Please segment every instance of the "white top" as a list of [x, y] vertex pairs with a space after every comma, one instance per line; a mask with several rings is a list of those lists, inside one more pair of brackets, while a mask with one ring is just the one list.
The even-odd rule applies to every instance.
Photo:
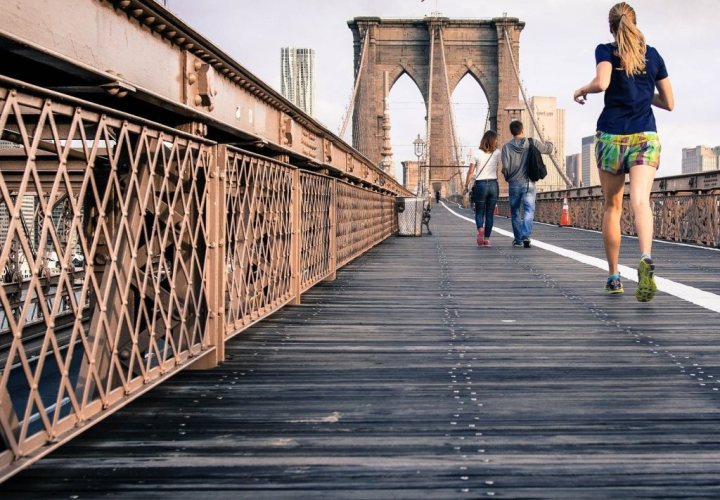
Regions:
[[491, 153], [487, 153], [478, 148], [475, 152], [471, 162], [475, 165], [473, 173], [474, 180], [497, 180], [497, 174], [500, 155], [500, 150], [497, 149]]

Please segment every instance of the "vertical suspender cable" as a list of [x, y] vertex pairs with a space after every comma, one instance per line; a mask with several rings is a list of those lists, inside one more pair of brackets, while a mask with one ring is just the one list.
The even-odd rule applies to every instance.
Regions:
[[454, 113], [450, 92], [449, 82], [447, 72], [447, 66], [445, 56], [444, 41], [442, 35], [440, 37], [440, 45], [442, 62], [444, 70], [446, 91], [449, 105], [450, 119], [451, 131], [452, 149], [454, 165], [458, 167], [457, 172], [455, 172], [451, 178], [455, 179], [456, 174], [460, 173], [460, 155], [456, 133]]
[[[427, 118], [426, 143], [426, 147], [425, 151], [426, 155], [426, 160], [428, 171], [428, 177], [429, 173], [431, 154], [431, 134], [432, 112], [432, 89], [433, 85], [434, 59], [434, 51], [435, 29], [432, 23], [430, 26], [430, 57], [429, 74], [428, 95], [427, 110], [426, 114]], [[420, 176], [420, 168], [418, 165], [418, 172]], [[423, 194], [425, 187], [423, 183]]]
[[339, 133], [339, 137], [343, 139], [349, 120], [353, 113], [355, 101], [361, 76], [364, 68], [364, 64], [369, 43], [370, 33], [369, 35], [369, 27], [365, 34], [365, 37], [362, 48], [359, 66], [355, 79], [354, 85], [349, 105], [343, 118], [341, 127]]

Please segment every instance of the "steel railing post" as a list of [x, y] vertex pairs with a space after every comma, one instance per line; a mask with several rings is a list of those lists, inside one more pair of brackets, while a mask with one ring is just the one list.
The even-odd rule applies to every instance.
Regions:
[[329, 237], [329, 273], [325, 280], [328, 281], [333, 281], [336, 279], [337, 269], [337, 199], [337, 179], [331, 179], [330, 190], [330, 196], [328, 213], [329, 221], [328, 235]]
[[301, 173], [299, 169], [294, 169], [292, 176], [291, 213], [291, 253], [290, 257], [291, 273], [291, 304], [298, 305], [301, 303], [301, 261], [302, 241], [301, 222], [302, 216], [301, 212], [302, 204], [302, 198]]
[[227, 145], [213, 146], [213, 157], [208, 169], [207, 198], [205, 217], [207, 228], [207, 249], [205, 261], [204, 286], [207, 296], [208, 312], [207, 331], [205, 347], [214, 347], [213, 352], [204, 356], [188, 368], [193, 369], [208, 369], [216, 367], [225, 360], [225, 305], [226, 275], [225, 271], [226, 251], [226, 216], [227, 212], [226, 181]]

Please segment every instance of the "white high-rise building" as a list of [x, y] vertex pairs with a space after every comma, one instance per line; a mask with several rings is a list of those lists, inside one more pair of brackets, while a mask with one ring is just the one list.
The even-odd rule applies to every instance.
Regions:
[[281, 91], [282, 95], [311, 116], [313, 115], [315, 90], [314, 79], [314, 65], [315, 53], [313, 49], [285, 47], [287, 48], [281, 48]]
[[[538, 124], [539, 132], [535, 129], [527, 110], [523, 109], [520, 114], [526, 137], [533, 138], [542, 138], [552, 143], [554, 147], [552, 156], [557, 160], [560, 170], [565, 171], [565, 110], [557, 108], [557, 97], [533, 96], [530, 100], [529, 105]], [[565, 189], [567, 186], [561, 175], [548, 155], [542, 155], [548, 171], [546, 178], [536, 183], [538, 191], [547, 191]]]
[[687, 174], [696, 173], [713, 170], [720, 168], [720, 160], [718, 156], [720, 153], [720, 146], [713, 147], [703, 146], [697, 146], [693, 148], [682, 148], [682, 161], [681, 165], [683, 174]]
[[582, 187], [601, 185], [600, 184], [599, 174], [595, 154], [595, 144], [596, 140], [595, 135], [582, 137], [582, 151], [581, 149], [582, 166], [581, 170], [582, 176]]

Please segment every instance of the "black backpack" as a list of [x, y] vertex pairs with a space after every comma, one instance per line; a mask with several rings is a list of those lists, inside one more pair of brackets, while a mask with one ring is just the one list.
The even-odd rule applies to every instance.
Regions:
[[542, 155], [533, 142], [532, 138], [529, 138], [530, 143], [527, 155], [527, 174], [529, 179], [534, 182], [543, 179], [547, 176], [547, 169], [542, 158]]

